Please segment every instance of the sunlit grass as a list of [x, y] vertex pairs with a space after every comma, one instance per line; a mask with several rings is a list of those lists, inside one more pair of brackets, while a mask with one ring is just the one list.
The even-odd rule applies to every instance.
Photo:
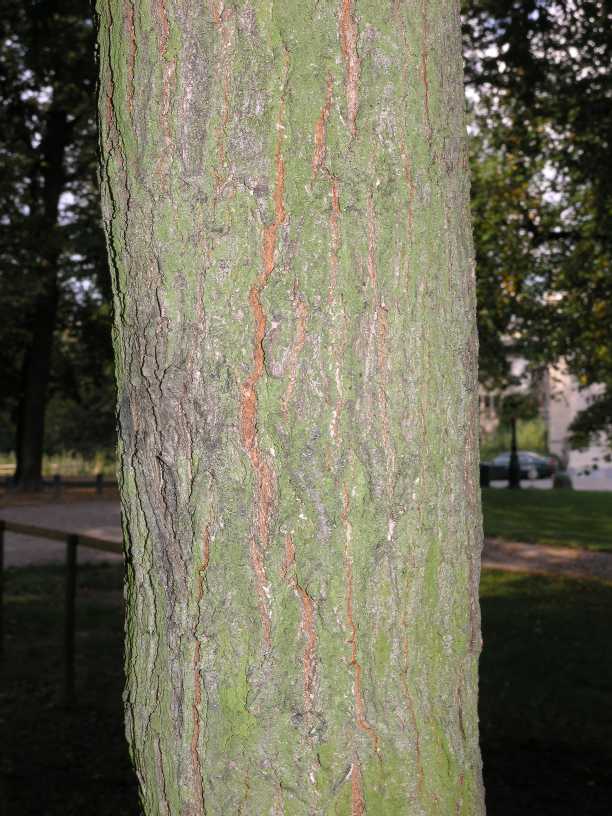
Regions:
[[[114, 451], [107, 451], [101, 450], [91, 456], [87, 457], [77, 453], [68, 451], [52, 455], [43, 455], [43, 476], [50, 477], [58, 474], [64, 477], [93, 477], [99, 473], [109, 479], [114, 479], [116, 475], [116, 465]], [[0, 478], [13, 475], [16, 462], [14, 453], [2, 453], [0, 457]]]
[[612, 494], [608, 492], [528, 489], [515, 490], [486, 488], [482, 492], [485, 535], [533, 543], [599, 550], [612, 550]]

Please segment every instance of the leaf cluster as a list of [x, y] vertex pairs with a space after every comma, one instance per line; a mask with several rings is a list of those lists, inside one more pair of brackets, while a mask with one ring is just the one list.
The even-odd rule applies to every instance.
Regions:
[[[612, 173], [609, 166], [612, 141], [612, 3], [607, 0], [470, 0], [464, 3], [464, 46], [473, 143], [474, 223], [478, 266], [483, 375], [486, 379], [499, 348], [499, 335], [505, 332], [519, 352], [537, 366], [563, 358], [582, 386], [603, 383], [607, 395], [612, 395]], [[592, 409], [579, 419], [582, 437], [602, 430], [612, 435], [608, 412]]]

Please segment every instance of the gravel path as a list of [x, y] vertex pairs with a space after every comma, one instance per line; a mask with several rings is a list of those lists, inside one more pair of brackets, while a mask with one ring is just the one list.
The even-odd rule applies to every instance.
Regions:
[[[594, 577], [612, 581], [612, 554], [565, 548], [528, 544], [497, 539], [486, 539], [483, 554], [483, 567], [503, 570], [541, 574], [552, 574], [583, 578]], [[70, 532], [82, 533], [90, 536], [121, 541], [120, 506], [118, 501], [83, 501], [71, 503], [37, 504], [4, 507], [0, 508], [0, 518]], [[65, 547], [64, 543], [9, 533], [5, 533], [5, 567], [63, 562], [65, 557]], [[79, 547], [78, 554], [78, 563], [105, 562], [115, 562], [121, 559], [120, 555]]]
[[537, 574], [550, 574], [578, 578], [598, 578], [612, 582], [612, 554], [578, 549], [528, 544], [497, 539], [486, 539], [483, 552], [482, 567]]

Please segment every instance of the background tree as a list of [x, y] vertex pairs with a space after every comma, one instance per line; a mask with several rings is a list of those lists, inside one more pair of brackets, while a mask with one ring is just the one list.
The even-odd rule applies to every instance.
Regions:
[[[0, 353], [3, 370], [3, 385], [0, 410], [6, 423], [16, 429], [17, 481], [24, 486], [35, 487], [40, 483], [46, 406], [50, 394], [63, 392], [67, 369], [78, 356], [70, 349], [77, 343], [80, 356], [86, 352], [87, 321], [100, 303], [109, 281], [100, 222], [96, 175], [95, 72], [93, 55], [94, 31], [89, 5], [81, 0], [46, 2], [6, 2], [0, 22], [0, 109], [3, 125], [0, 140], [0, 284], [3, 292], [0, 307]], [[108, 398], [110, 378], [109, 316], [107, 310], [102, 342], [87, 362]], [[105, 423], [112, 417], [112, 399], [104, 409]], [[73, 365], [73, 381], [77, 392], [84, 378], [76, 377]], [[106, 354], [106, 363], [100, 367], [94, 355]], [[104, 310], [95, 319], [104, 321]], [[82, 370], [86, 367], [84, 357], [80, 357]]]
[[148, 814], [307, 813], [397, 814], [408, 812], [481, 815], [484, 807], [477, 733], [478, 579], [481, 536], [478, 486], [475, 306], [458, 8], [454, 2], [223, 3], [131, 3], [100, 2], [101, 124], [104, 214], [114, 275], [115, 337], [121, 433], [121, 481], [127, 554], [127, 725], [145, 809]]
[[[610, 92], [610, 65], [612, 61], [612, 4], [606, 0], [562, 0], [556, 2], [493, 0], [475, 0], [464, 4], [464, 41], [475, 128], [480, 135], [474, 157], [475, 179], [475, 230], [481, 292], [496, 278], [496, 272], [514, 277], [511, 305], [503, 289], [494, 288], [489, 302], [499, 324], [508, 323], [521, 338], [520, 348], [536, 365], [564, 358], [581, 384], [603, 383], [604, 389], [596, 403], [576, 420], [577, 442], [584, 443], [593, 432], [612, 432], [612, 314], [612, 181], [608, 171], [612, 129], [612, 98]], [[490, 165], [503, 184], [490, 185]], [[513, 199], [506, 194], [522, 184], [523, 192]], [[498, 229], [501, 220], [510, 228]]]

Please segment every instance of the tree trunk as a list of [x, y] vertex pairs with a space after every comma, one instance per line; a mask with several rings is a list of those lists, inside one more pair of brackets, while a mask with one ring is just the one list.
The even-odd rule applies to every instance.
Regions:
[[381, 3], [369, 0], [181, 3], [164, 0], [99, 3], [104, 214], [114, 278], [115, 330], [120, 426], [120, 471], [127, 556], [127, 730], [146, 814], [305, 815], [483, 814], [484, 810], [477, 728], [477, 662], [480, 646], [478, 591], [481, 526], [478, 483], [475, 307], [458, 4], [445, 1]]
[[509, 472], [508, 487], [512, 489], [516, 489], [520, 488], [520, 466], [518, 454], [516, 429], [517, 423], [516, 417], [511, 417], [510, 421], [511, 431], [511, 447], [509, 463]]
[[32, 179], [33, 199], [32, 212], [30, 216], [32, 246], [41, 245], [38, 268], [39, 278], [39, 290], [30, 315], [30, 342], [24, 356], [23, 369], [23, 386], [17, 411], [16, 482], [19, 488], [29, 490], [41, 488], [45, 414], [51, 365], [53, 338], [55, 330], [59, 295], [58, 277], [59, 243], [56, 239], [59, 200], [66, 182], [64, 156], [69, 137], [69, 127], [65, 110], [51, 106], [45, 120], [45, 133], [40, 148], [41, 179]]
[[43, 290], [36, 301], [32, 313], [32, 326], [30, 344], [24, 355], [23, 370], [23, 383], [17, 418], [16, 474], [15, 480], [18, 487], [25, 490], [36, 490], [42, 487], [42, 464], [44, 440], [44, 423], [51, 364], [53, 337], [56, 321], [58, 298], [58, 289], [56, 277], [57, 258], [49, 276], [49, 270], [43, 270], [43, 274], [48, 275], [48, 279], [43, 281]]

